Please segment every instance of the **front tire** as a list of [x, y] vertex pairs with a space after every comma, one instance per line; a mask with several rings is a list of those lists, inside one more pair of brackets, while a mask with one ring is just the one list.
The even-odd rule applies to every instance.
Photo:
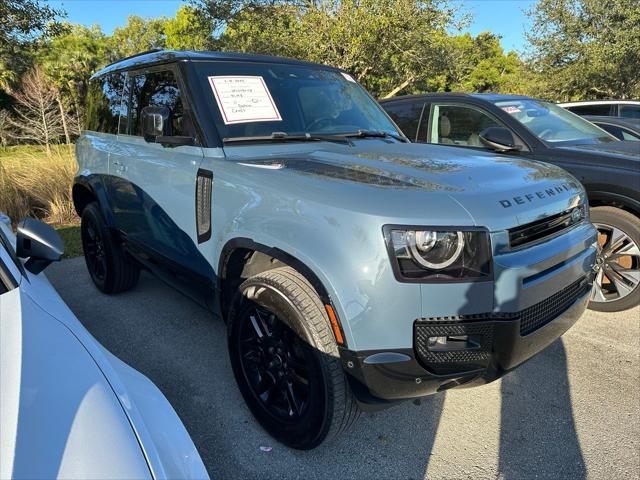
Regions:
[[598, 256], [596, 276], [588, 308], [598, 311], [611, 312], [617, 312], [637, 306], [640, 302], [640, 219], [628, 212], [614, 207], [593, 207], [591, 211], [591, 220], [598, 230], [598, 238], [601, 250]]
[[92, 279], [97, 288], [104, 293], [113, 294], [125, 291], [135, 286], [139, 278], [140, 270], [139, 266], [126, 254], [121, 245], [116, 242], [104, 220], [97, 203], [93, 202], [86, 206], [82, 212], [81, 223], [81, 239], [87, 268]]
[[339, 434], [351, 425], [360, 414], [342, 368], [337, 347], [325, 309], [316, 291], [303, 276], [290, 267], [282, 267], [252, 276], [240, 286], [236, 299], [229, 313], [229, 351], [234, 374], [240, 390], [248, 406], [260, 424], [275, 438], [289, 447], [300, 449], [310, 449]]

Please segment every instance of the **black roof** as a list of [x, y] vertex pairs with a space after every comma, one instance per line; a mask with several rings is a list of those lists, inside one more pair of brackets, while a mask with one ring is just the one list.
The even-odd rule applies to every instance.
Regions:
[[470, 93], [448, 92], [435, 92], [431, 93], [419, 94], [401, 96], [378, 100], [380, 103], [408, 99], [435, 98], [473, 98], [490, 102], [494, 102], [498, 101], [507, 100], [532, 99], [530, 97], [522, 95], [508, 94], [484, 93]]
[[154, 65], [184, 61], [234, 61], [287, 64], [318, 67], [327, 69], [338, 70], [337, 68], [325, 65], [282, 57], [232, 52], [198, 51], [156, 50], [152, 50], [119, 60], [103, 68], [95, 73], [92, 78], [101, 76], [107, 73], [115, 72], [121, 70], [137, 68], [149, 65]]

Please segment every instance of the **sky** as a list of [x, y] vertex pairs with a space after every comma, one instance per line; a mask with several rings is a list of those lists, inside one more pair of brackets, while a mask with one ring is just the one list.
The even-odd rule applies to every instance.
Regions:
[[[50, 0], [49, 4], [55, 8], [62, 8], [67, 12], [69, 21], [90, 26], [94, 24], [99, 24], [105, 33], [111, 33], [115, 27], [125, 24], [127, 16], [133, 14], [145, 17], [173, 16], [183, 2], [179, 0]], [[528, 23], [524, 11], [536, 3], [532, 0], [453, 0], [460, 3], [463, 9], [473, 15], [473, 20], [470, 26], [465, 30], [475, 35], [484, 31], [490, 31], [502, 36], [502, 44], [505, 50], [512, 50], [522, 51], [526, 44], [524, 33]]]

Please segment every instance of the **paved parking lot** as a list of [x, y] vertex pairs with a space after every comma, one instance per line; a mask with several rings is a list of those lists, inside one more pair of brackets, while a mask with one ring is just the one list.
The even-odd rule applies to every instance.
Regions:
[[[587, 313], [564, 337], [535, 358], [500, 381], [477, 389], [451, 391], [405, 404], [378, 413], [363, 415], [358, 424], [339, 440], [309, 452], [293, 451], [273, 441], [255, 422], [243, 402], [232, 375], [225, 340], [224, 323], [146, 273], [135, 290], [113, 297], [102, 295], [93, 287], [81, 257], [53, 265], [47, 271], [48, 277], [83, 324], [107, 349], [146, 375], [163, 391], [185, 424], [212, 476], [219, 478], [302, 478], [361, 479], [384, 478], [420, 479], [425, 478], [490, 478], [513, 479], [546, 478], [640, 478], [640, 308], [618, 314]], [[273, 446], [272, 452], [262, 452], [259, 446]]]

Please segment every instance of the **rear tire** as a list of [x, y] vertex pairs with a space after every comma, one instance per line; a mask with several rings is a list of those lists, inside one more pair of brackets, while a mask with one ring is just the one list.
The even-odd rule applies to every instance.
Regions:
[[99, 207], [95, 201], [86, 206], [82, 212], [81, 223], [81, 238], [86, 264], [92, 280], [98, 289], [104, 293], [113, 294], [128, 290], [135, 286], [139, 278], [140, 270], [139, 266], [129, 257], [120, 244], [116, 242], [101, 214]]
[[336, 436], [353, 424], [359, 415], [359, 409], [350, 389], [342, 367], [336, 342], [324, 307], [316, 291], [302, 275], [290, 267], [281, 267], [254, 276], [246, 280], [240, 287], [228, 318], [230, 358], [237, 383], [247, 404], [257, 420], [272, 436], [289, 447], [300, 449], [310, 449]]
[[602, 250], [598, 256], [598, 268], [588, 309], [606, 312], [616, 312], [636, 307], [640, 302], [640, 219], [629, 212], [613, 207], [595, 207], [590, 209], [591, 215], [591, 220], [599, 231], [599, 240]]

